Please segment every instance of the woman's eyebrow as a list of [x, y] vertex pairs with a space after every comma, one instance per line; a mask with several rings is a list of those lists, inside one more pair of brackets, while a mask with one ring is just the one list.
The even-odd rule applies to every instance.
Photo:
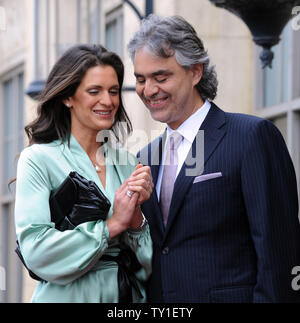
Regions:
[[[103, 86], [98, 84], [89, 84], [91, 85], [87, 85], [86, 88], [99, 88], [99, 89], [103, 88]], [[119, 88], [119, 85], [118, 84], [115, 84], [111, 85], [111, 88]]]

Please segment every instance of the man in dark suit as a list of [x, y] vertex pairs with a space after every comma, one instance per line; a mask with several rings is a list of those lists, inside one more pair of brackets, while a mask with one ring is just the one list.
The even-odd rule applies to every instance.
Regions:
[[141, 162], [150, 165], [155, 186], [151, 197], [141, 208], [149, 223], [154, 247], [153, 272], [148, 285], [148, 298], [150, 302], [294, 302], [300, 301], [300, 292], [292, 288], [293, 268], [300, 265], [300, 233], [296, 177], [291, 159], [281, 134], [271, 122], [254, 116], [224, 112], [213, 103], [217, 90], [217, 80], [214, 68], [210, 66], [209, 57], [193, 27], [180, 17], [161, 18], [153, 15], [143, 21], [141, 28], [134, 36], [128, 46], [134, 65], [137, 92], [155, 120], [166, 123], [167, 127], [165, 132], [141, 151], [139, 155]]

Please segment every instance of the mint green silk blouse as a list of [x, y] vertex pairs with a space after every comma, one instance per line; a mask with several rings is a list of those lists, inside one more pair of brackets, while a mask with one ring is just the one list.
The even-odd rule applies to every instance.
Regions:
[[75, 229], [62, 232], [58, 231], [50, 218], [49, 201], [50, 192], [61, 184], [71, 171], [76, 171], [87, 179], [95, 182], [110, 201], [112, 205], [109, 212], [108, 217], [112, 215], [114, 196], [117, 189], [125, 179], [129, 177], [137, 164], [136, 158], [124, 150], [116, 150], [110, 147], [106, 147], [106, 188], [104, 189], [94, 168], [87, 154], [72, 134], [69, 147], [67, 143], [63, 144], [58, 140], [48, 144], [35, 144], [23, 150], [18, 161], [16, 188], [15, 217], [16, 231], [23, 257], [28, 267], [45, 281], [39, 282], [32, 297], [32, 302], [93, 302], [114, 303], [118, 302], [118, 285], [117, 274], [118, 268], [115, 262], [101, 260], [102, 254], [117, 255], [119, 251], [118, 245], [121, 241], [128, 245], [135, 253], [142, 267], [136, 274], [139, 286], [144, 298], [140, 299], [133, 288], [133, 296], [134, 302], [146, 302], [145, 290], [141, 284], [147, 280], [151, 272], [152, 244], [148, 225], [138, 232], [125, 231], [114, 239], [110, 238], [106, 222], [101, 220], [88, 222], [78, 225]]

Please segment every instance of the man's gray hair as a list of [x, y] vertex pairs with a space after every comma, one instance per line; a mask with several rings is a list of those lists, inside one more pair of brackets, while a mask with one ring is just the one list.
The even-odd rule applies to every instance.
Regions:
[[128, 50], [133, 62], [137, 51], [144, 48], [156, 56], [166, 58], [174, 56], [179, 65], [187, 69], [191, 68], [195, 64], [203, 63], [203, 75], [196, 87], [203, 100], [208, 99], [212, 100], [216, 97], [218, 84], [217, 77], [214, 66], [210, 66], [210, 60], [201, 40], [198, 36], [194, 28], [183, 18], [179, 16], [162, 17], [152, 14], [143, 20], [140, 29], [136, 33], [128, 45]]

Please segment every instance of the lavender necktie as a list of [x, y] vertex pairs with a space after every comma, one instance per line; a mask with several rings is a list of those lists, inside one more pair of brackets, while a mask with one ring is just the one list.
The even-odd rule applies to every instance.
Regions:
[[163, 172], [161, 187], [160, 196], [160, 205], [163, 217], [163, 221], [165, 226], [166, 226], [168, 218], [169, 210], [171, 202], [176, 174], [178, 162], [178, 155], [177, 150], [183, 138], [178, 132], [174, 132], [169, 138], [166, 147], [166, 157], [164, 165]]

